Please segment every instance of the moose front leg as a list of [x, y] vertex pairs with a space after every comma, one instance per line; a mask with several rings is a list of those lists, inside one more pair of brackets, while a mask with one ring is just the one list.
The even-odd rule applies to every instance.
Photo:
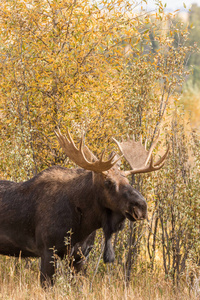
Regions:
[[111, 233], [109, 238], [108, 236], [106, 237], [105, 235], [105, 243], [104, 250], [103, 259], [105, 263], [110, 263], [114, 262], [115, 258], [115, 255], [111, 240], [112, 239], [112, 235]]
[[53, 276], [55, 273], [56, 259], [53, 254], [53, 251], [51, 250], [45, 250], [41, 257], [41, 263], [40, 276], [40, 280], [42, 287], [46, 288], [52, 285], [53, 285]]
[[114, 250], [112, 244], [112, 237], [113, 233], [117, 232], [122, 229], [123, 229], [125, 217], [123, 215], [115, 213], [108, 209], [107, 209], [103, 219], [103, 230], [105, 238], [105, 244], [103, 258], [105, 263], [109, 263], [114, 262], [115, 256]]

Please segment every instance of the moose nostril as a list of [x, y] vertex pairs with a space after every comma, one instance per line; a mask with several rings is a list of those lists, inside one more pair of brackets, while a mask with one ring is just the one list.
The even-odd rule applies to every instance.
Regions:
[[134, 207], [134, 214], [136, 215], [137, 219], [146, 219], [147, 218], [147, 214], [146, 210], [145, 212], [138, 208], [139, 207]]
[[139, 219], [141, 218], [141, 214], [138, 208], [136, 207], [134, 207], [134, 213], [138, 220]]

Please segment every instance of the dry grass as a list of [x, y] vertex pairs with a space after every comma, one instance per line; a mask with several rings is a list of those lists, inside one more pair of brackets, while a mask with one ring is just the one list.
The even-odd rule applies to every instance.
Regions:
[[2, 256], [0, 258], [0, 299], [7, 300], [30, 300], [28, 299], [38, 300], [79, 299], [88, 299], [103, 300], [107, 299], [111, 300], [118, 299], [135, 299], [139, 300], [156, 299], [175, 299], [188, 300], [199, 299], [199, 279], [195, 279], [192, 286], [186, 275], [178, 287], [174, 289], [171, 280], [165, 280], [162, 272], [152, 275], [147, 270], [133, 276], [131, 281], [128, 286], [124, 279], [123, 272], [107, 266], [107, 270], [103, 275], [99, 272], [94, 278], [94, 272], [90, 268], [87, 276], [83, 276], [79, 275], [75, 276], [73, 280], [67, 280], [66, 275], [64, 276], [58, 275], [55, 286], [45, 291], [40, 287], [39, 276], [38, 261], [34, 261], [31, 265], [27, 266], [25, 261], [21, 261], [11, 258], [6, 258]]

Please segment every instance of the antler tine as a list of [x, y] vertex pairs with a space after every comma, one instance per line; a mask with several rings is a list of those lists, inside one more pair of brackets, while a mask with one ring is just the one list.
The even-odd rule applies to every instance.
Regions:
[[[115, 165], [118, 161], [124, 157], [124, 155], [119, 156], [118, 158], [116, 158], [112, 164]], [[110, 160], [112, 161], [116, 155], [115, 153], [111, 156]]]
[[159, 170], [160, 169], [164, 166], [165, 162], [164, 160], [160, 165], [154, 165], [153, 162], [153, 156], [151, 156], [149, 163], [149, 165], [139, 169], [134, 169], [127, 171], [124, 172], [126, 177], [127, 176], [133, 174], [143, 173], [147, 173]]
[[169, 146], [168, 148], [164, 155], [155, 163], [153, 162], [153, 158], [152, 153], [155, 147], [158, 142], [160, 132], [158, 132], [158, 134], [156, 138], [147, 152], [146, 147], [147, 141], [146, 139], [145, 144], [143, 147], [142, 140], [142, 136], [138, 142], [132, 140], [124, 141], [120, 143], [114, 137], [113, 140], [117, 145], [130, 165], [132, 169], [133, 170], [127, 171], [125, 171], [125, 175], [127, 176], [131, 174], [141, 173], [145, 173], [154, 171], [159, 170], [164, 164], [169, 150]]
[[[67, 129], [67, 135], [70, 142], [73, 146], [73, 147], [77, 149], [77, 148], [73, 140], [68, 128]], [[66, 139], [68, 138], [64, 135], [64, 136]], [[62, 136], [61, 132], [60, 133]]]
[[105, 149], [104, 149], [101, 154], [100, 157], [99, 161], [102, 162], [103, 160], [103, 156], [105, 152]]
[[146, 151], [147, 143], [147, 139], [145, 139], [145, 149]]
[[63, 136], [62, 135], [59, 128], [58, 127], [58, 131], [54, 131], [56, 135], [61, 146], [62, 148], [64, 145]]
[[164, 155], [156, 162], [155, 162], [154, 166], [158, 166], [163, 162], [164, 162], [168, 154], [170, 148], [168, 144], [167, 149]]
[[79, 166], [87, 170], [90, 170], [98, 173], [102, 173], [106, 171], [107, 171], [114, 166], [114, 164], [119, 160], [113, 160], [115, 156], [116, 155], [112, 155], [112, 157], [106, 161], [103, 161], [103, 157], [104, 151], [102, 153], [99, 160], [98, 160], [88, 148], [86, 153], [87, 155], [90, 151], [90, 156], [94, 156], [92, 157], [95, 158], [92, 162], [87, 159], [84, 150], [83, 143], [84, 145], [84, 137], [82, 134], [81, 140], [79, 146], [79, 148], [77, 148], [73, 140], [69, 131], [68, 129], [67, 132], [67, 136], [63, 135], [62, 134], [59, 128], [58, 131], [55, 131], [56, 135], [61, 146], [68, 157], [72, 160]]
[[121, 152], [123, 153], [123, 149], [121, 148], [120, 144], [116, 139], [112, 137], [112, 139], [117, 145]]
[[160, 133], [160, 129], [158, 132], [158, 134], [155, 140], [152, 144], [149, 150], [147, 158], [145, 164], [146, 166], [148, 163], [150, 158], [155, 147], [158, 142], [159, 137]]
[[83, 151], [83, 149], [84, 139], [83, 134], [82, 134], [79, 146], [79, 150], [82, 154]]

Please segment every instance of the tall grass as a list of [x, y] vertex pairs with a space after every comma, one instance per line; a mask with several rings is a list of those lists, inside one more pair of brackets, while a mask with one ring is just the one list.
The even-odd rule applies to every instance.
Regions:
[[156, 273], [150, 273], [147, 268], [132, 275], [132, 277], [129, 283], [125, 282], [123, 271], [121, 267], [116, 265], [106, 267], [104, 272], [98, 272], [95, 275], [89, 264], [87, 275], [78, 274], [70, 279], [69, 273], [58, 272], [55, 282], [55, 287], [44, 290], [40, 287], [39, 276], [39, 265], [38, 260], [28, 261], [0, 256], [0, 299], [7, 300], [30, 300], [28, 299], [38, 300], [79, 299], [107, 299], [111, 300], [118, 299], [135, 299], [139, 300], [156, 299], [175, 299], [179, 300], [198, 299], [200, 290], [199, 284], [200, 280], [196, 277], [192, 279], [187, 274], [183, 274], [180, 283], [178, 287], [173, 287], [172, 280], [164, 278], [164, 273], [158, 267]]

